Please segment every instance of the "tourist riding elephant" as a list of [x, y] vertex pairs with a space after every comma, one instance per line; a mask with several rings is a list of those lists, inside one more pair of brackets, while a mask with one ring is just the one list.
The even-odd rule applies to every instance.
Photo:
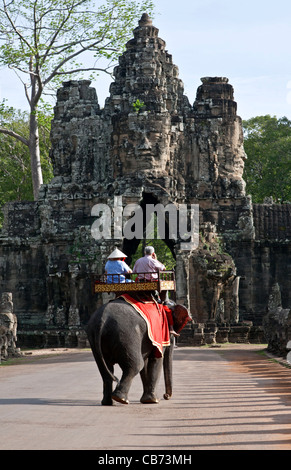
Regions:
[[[103, 394], [102, 405], [112, 405], [114, 400], [124, 404], [128, 404], [128, 393], [133, 379], [139, 372], [143, 385], [143, 395], [140, 399], [141, 403], [159, 403], [155, 390], [163, 365], [166, 391], [163, 398], [168, 399], [172, 396], [172, 359], [174, 341], [171, 337], [170, 346], [164, 347], [164, 354], [158, 357], [157, 350], [149, 338], [145, 319], [136, 311], [134, 307], [121, 298], [117, 298], [99, 308], [90, 318], [87, 328], [88, 339], [96, 362], [103, 380]], [[179, 332], [191, 318], [184, 306], [172, 303], [168, 304], [172, 311], [175, 331]], [[123, 372], [120, 381], [114, 376], [114, 364], [118, 364]], [[113, 381], [117, 382], [116, 389], [112, 392]]]

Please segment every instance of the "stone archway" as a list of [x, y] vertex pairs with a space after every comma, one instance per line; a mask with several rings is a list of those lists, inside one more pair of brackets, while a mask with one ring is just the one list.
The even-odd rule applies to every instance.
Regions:
[[[143, 192], [142, 199], [139, 203], [140, 208], [141, 207], [143, 215], [143, 240], [146, 240], [148, 238], [146, 234], [148, 226], [147, 213], [147, 207], [156, 208], [159, 206], [167, 207], [161, 204], [158, 196], [157, 196], [151, 192]], [[175, 244], [175, 240], [169, 237], [169, 218], [170, 214], [165, 210], [165, 216], [162, 222], [164, 222], [165, 234], [162, 238], [164, 243], [169, 249], [174, 259], [176, 259]], [[122, 248], [127, 255], [130, 262], [133, 254], [134, 255], [141, 241], [141, 239], [134, 238], [130, 240], [124, 238], [122, 244]], [[157, 232], [156, 232], [149, 238], [154, 239], [158, 238], [157, 237]]]

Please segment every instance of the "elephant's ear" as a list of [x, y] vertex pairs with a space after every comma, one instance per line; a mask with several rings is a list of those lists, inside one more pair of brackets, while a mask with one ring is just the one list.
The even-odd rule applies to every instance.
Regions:
[[181, 305], [177, 304], [174, 308], [173, 314], [174, 320], [174, 326], [177, 333], [181, 331], [186, 325], [189, 321], [193, 321], [192, 320], [191, 314], [188, 312], [187, 308]]

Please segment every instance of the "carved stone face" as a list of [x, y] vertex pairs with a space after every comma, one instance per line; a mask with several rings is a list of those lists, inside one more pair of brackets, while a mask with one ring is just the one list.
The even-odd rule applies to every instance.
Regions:
[[138, 115], [133, 113], [128, 114], [128, 118], [113, 134], [113, 138], [114, 146], [113, 157], [115, 176], [119, 176], [137, 171], [149, 170], [154, 169], [165, 170], [170, 153], [171, 134], [170, 133], [170, 119], [168, 115], [158, 116], [146, 112]]
[[135, 152], [135, 156], [138, 160], [143, 158], [145, 156], [151, 156], [153, 159], [153, 164], [163, 168], [170, 150], [170, 135], [169, 130], [166, 125], [160, 130], [162, 131], [154, 130], [148, 127], [137, 129], [136, 133]]

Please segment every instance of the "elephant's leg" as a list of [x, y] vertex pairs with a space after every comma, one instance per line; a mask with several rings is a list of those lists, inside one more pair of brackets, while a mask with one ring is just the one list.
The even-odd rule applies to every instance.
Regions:
[[[102, 405], [109, 405], [107, 406], [113, 405], [113, 402], [111, 397], [113, 380], [106, 371], [104, 367], [104, 364], [100, 357], [100, 355], [96, 350], [94, 338], [93, 339], [89, 337], [91, 347], [95, 360], [103, 381], [103, 398], [101, 402]], [[107, 364], [108, 369], [113, 373], [113, 367], [111, 364], [111, 366]]]
[[134, 375], [129, 371], [123, 371], [123, 373], [120, 382], [112, 393], [112, 399], [116, 401], [124, 404], [128, 404], [129, 402], [128, 398], [128, 394]]
[[163, 359], [154, 357], [155, 356], [150, 356], [145, 363], [145, 367], [140, 373], [144, 389], [144, 391], [140, 401], [145, 404], [148, 403], [158, 403], [159, 401], [156, 395], [156, 386], [160, 377], [162, 369]]
[[144, 364], [143, 360], [141, 357], [140, 360], [137, 360], [128, 364], [120, 365], [122, 369], [122, 376], [119, 383], [113, 392], [112, 397], [114, 400], [124, 404], [129, 404], [128, 395], [133, 378], [139, 373]]
[[[107, 377], [103, 377], [103, 398], [101, 404], [106, 406], [110, 406], [113, 405], [112, 394], [113, 385], [113, 381], [111, 378]], [[107, 368], [113, 373], [113, 366]]]

